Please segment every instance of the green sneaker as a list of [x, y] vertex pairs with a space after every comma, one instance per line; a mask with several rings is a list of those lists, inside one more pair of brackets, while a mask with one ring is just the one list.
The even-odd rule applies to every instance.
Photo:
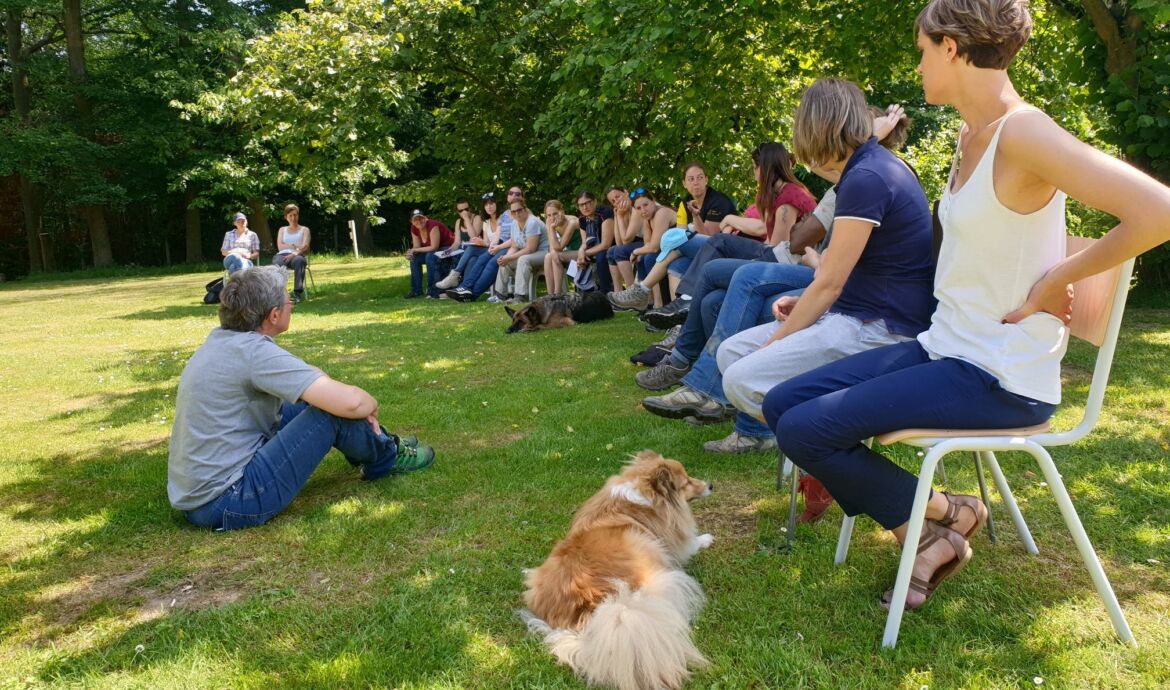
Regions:
[[359, 466], [359, 476], [364, 481], [371, 481], [379, 479], [389, 474], [404, 474], [423, 469], [433, 464], [435, 456], [434, 450], [430, 447], [418, 447], [418, 438], [411, 436], [400, 438], [396, 448], [396, 454], [392, 461], [386, 460]]

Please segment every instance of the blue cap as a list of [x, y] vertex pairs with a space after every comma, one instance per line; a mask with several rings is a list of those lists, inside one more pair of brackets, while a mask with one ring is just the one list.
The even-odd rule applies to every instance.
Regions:
[[656, 260], [657, 262], [661, 262], [665, 260], [669, 252], [682, 246], [689, 239], [685, 228], [676, 227], [666, 231], [660, 239], [660, 252]]

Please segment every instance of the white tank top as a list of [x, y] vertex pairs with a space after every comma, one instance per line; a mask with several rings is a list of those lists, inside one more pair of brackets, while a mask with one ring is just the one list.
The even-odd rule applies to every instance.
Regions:
[[285, 244], [298, 245], [303, 241], [305, 226], [298, 226], [298, 231], [294, 233], [288, 226], [283, 226], [280, 230], [283, 236], [283, 241]]
[[917, 338], [933, 359], [949, 357], [971, 362], [996, 377], [1007, 391], [1055, 405], [1061, 401], [1060, 363], [1067, 346], [1067, 330], [1059, 318], [1039, 311], [1017, 324], [1002, 324], [1003, 317], [1023, 304], [1033, 285], [1055, 264], [1065, 258], [1065, 194], [1058, 189], [1047, 205], [1031, 214], [1020, 214], [1005, 207], [996, 196], [993, 181], [993, 170], [1000, 133], [1010, 117], [1028, 107], [1005, 114], [971, 176], [957, 192], [952, 191], [956, 170], [955, 161], [939, 206], [939, 217], [944, 231], [933, 292], [939, 301], [929, 329]]

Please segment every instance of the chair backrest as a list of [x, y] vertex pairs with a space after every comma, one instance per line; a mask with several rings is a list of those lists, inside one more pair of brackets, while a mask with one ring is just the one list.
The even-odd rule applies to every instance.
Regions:
[[[1075, 283], [1072, 320], [1069, 327], [1071, 334], [1097, 346], [1098, 353], [1083, 418], [1075, 428], [1058, 434], [1047, 434], [1033, 439], [1043, 445], [1066, 445], [1081, 439], [1093, 429], [1099, 417], [1114, 355], [1134, 264], [1133, 258], [1118, 266]], [[1071, 256], [1087, 248], [1098, 240], [1070, 235], [1067, 239], [1067, 255]]]

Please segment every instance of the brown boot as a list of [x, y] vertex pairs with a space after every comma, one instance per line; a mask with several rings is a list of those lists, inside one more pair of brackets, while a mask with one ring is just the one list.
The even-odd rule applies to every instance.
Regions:
[[823, 484], [810, 475], [801, 476], [798, 488], [805, 498], [805, 508], [798, 518], [799, 523], [813, 523], [820, 519], [832, 504], [834, 500]]

